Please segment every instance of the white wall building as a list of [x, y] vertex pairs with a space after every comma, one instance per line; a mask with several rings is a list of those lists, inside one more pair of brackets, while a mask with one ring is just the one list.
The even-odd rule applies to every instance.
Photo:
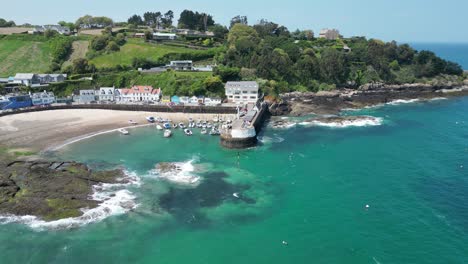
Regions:
[[177, 39], [177, 35], [173, 33], [165, 33], [155, 32], [157, 33], [153, 33], [153, 39], [156, 40], [173, 40]]
[[100, 101], [107, 101], [111, 102], [115, 101], [115, 91], [116, 91], [115, 87], [101, 87], [98, 94], [99, 100]]
[[48, 92], [44, 91], [39, 93], [34, 93], [30, 95], [31, 99], [32, 99], [32, 103], [34, 106], [43, 105], [49, 105], [55, 103], [55, 99], [56, 100], [54, 95], [52, 92]]
[[227, 82], [225, 86], [225, 93], [229, 103], [234, 103], [239, 104], [256, 103], [258, 99], [259, 86], [257, 82], [249, 81], [242, 82]]
[[123, 103], [134, 102], [158, 102], [160, 99], [162, 95], [161, 90], [160, 88], [156, 89], [150, 86], [133, 86], [132, 88], [128, 89], [118, 89], [118, 94], [116, 97], [116, 101], [119, 102]]
[[222, 102], [221, 98], [213, 98], [205, 97], [204, 100], [204, 104], [210, 106], [216, 106], [221, 104]]
[[79, 103], [84, 104], [88, 104], [96, 101], [96, 91], [94, 90], [80, 90]]
[[32, 86], [40, 83], [40, 81], [37, 75], [32, 73], [17, 73], [14, 78], [14, 79], [13, 83], [28, 86]]
[[335, 40], [339, 38], [340, 36], [339, 31], [336, 29], [322, 29], [319, 36], [320, 38], [324, 38], [330, 40]]

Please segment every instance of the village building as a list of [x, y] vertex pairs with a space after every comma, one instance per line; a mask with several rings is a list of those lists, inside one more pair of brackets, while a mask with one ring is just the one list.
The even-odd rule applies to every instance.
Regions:
[[70, 35], [71, 32], [69, 27], [65, 27], [58, 25], [44, 25], [42, 26], [38, 26], [34, 27], [34, 29], [30, 31], [27, 32], [30, 34], [42, 34], [46, 31], [49, 30], [54, 31], [62, 35]]
[[101, 102], [108, 101], [106, 102], [111, 102], [115, 101], [115, 94], [116, 90], [115, 87], [101, 87], [98, 94], [99, 100]]
[[66, 80], [67, 76], [67, 74], [37, 74], [38, 78], [41, 84], [46, 84], [51, 83], [62, 82]]
[[175, 104], [180, 104], [180, 97], [176, 96], [172, 96], [171, 98], [171, 102]]
[[323, 38], [329, 40], [335, 40], [339, 38], [340, 36], [339, 31], [336, 29], [323, 29], [320, 31], [319, 38]]
[[211, 98], [207, 97], [205, 97], [204, 100], [204, 104], [210, 106], [214, 106], [221, 105], [222, 103], [222, 99], [218, 97]]
[[225, 86], [225, 94], [228, 101], [230, 103], [242, 104], [255, 103], [258, 101], [258, 97], [259, 87], [258, 83], [253, 81], [244, 81], [242, 82], [227, 82]]
[[179, 98], [180, 104], [189, 104], [190, 102], [190, 98], [186, 96], [183, 96]]
[[189, 104], [196, 104], [194, 105], [198, 104], [198, 97], [194, 96], [192, 96], [189, 100]]
[[33, 106], [44, 105], [50, 105], [56, 102], [54, 101], [56, 100], [54, 95], [52, 92], [42, 91], [44, 92], [30, 94], [30, 98], [31, 96]]
[[37, 75], [38, 74], [30, 73], [17, 73], [14, 78], [14, 79], [13, 83], [22, 85], [29, 86], [39, 85], [40, 83], [40, 81]]
[[161, 102], [164, 103], [170, 103], [171, 101], [171, 97], [169, 96], [162, 96]]
[[169, 65], [167, 66], [170, 68], [177, 71], [189, 71], [193, 70], [193, 61], [189, 60], [186, 60], [182, 61], [171, 61]]
[[150, 86], [133, 86], [132, 88], [126, 89], [119, 89], [118, 94], [118, 96], [116, 96], [116, 101], [119, 102], [123, 103], [136, 102], [158, 102], [160, 99], [162, 94], [160, 88], [156, 89]]
[[94, 102], [96, 102], [96, 91], [94, 90], [81, 90], [79, 91], [79, 95], [78, 102], [81, 104], [88, 104]]
[[177, 35], [173, 33], [167, 33], [155, 32], [157, 33], [153, 33], [153, 40], [161, 41], [166, 40], [175, 40], [177, 39]]

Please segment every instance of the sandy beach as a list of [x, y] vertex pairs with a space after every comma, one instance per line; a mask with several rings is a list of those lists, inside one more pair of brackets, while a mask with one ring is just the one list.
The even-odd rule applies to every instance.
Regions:
[[[73, 142], [83, 137], [88, 137], [95, 134], [130, 126], [129, 119], [138, 122], [138, 125], [147, 125], [146, 117], [151, 116], [169, 119], [175, 122], [187, 122], [189, 118], [207, 120], [212, 120], [215, 114], [166, 113], [101, 110], [77, 109], [70, 110], [57, 110], [27, 113], [0, 117], [0, 145], [16, 148], [27, 149], [33, 151], [43, 151], [53, 149], [67, 143]], [[222, 117], [232, 116], [234, 115], [218, 115]]]

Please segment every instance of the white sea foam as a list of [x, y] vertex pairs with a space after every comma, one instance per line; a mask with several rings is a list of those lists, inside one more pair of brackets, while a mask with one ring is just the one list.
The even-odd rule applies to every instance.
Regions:
[[328, 127], [333, 128], [339, 128], [356, 127], [377, 126], [382, 125], [384, 119], [375, 117], [368, 116], [366, 117], [361, 118], [363, 119], [349, 120], [345, 120], [338, 122], [324, 122], [316, 120], [309, 122], [310, 124], [311, 125]]
[[395, 105], [406, 104], [418, 102], [421, 100], [419, 99], [411, 99], [407, 100], [400, 99], [392, 101], [386, 104], [391, 105]]
[[436, 97], [429, 100], [430, 101], [437, 101], [442, 100], [446, 100], [449, 98], [441, 97]]
[[159, 178], [175, 183], [179, 184], [188, 185], [197, 185], [201, 181], [201, 177], [194, 175], [195, 167], [193, 164], [195, 160], [191, 160], [186, 162], [181, 162], [171, 163], [175, 166], [175, 170], [170, 170], [166, 172], [162, 172], [157, 169], [150, 171], [150, 174], [155, 175]]
[[19, 223], [27, 225], [33, 229], [38, 231], [49, 230], [58, 230], [76, 228], [92, 223], [100, 222], [110, 216], [124, 214], [138, 207], [138, 205], [135, 201], [136, 197], [129, 191], [123, 188], [132, 185], [138, 186], [141, 184], [138, 176], [134, 173], [127, 173], [128, 177], [128, 183], [116, 184], [99, 184], [92, 187], [94, 191], [90, 198], [93, 200], [100, 202], [99, 206], [91, 209], [87, 208], [82, 209], [83, 215], [78, 217], [62, 219], [48, 222], [42, 220], [35, 216], [27, 216], [5, 215], [0, 215], [0, 224]]

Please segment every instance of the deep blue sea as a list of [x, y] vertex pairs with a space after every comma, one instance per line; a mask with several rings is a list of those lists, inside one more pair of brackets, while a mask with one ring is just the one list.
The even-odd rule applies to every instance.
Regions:
[[427, 50], [435, 52], [439, 56], [447, 60], [453, 61], [458, 63], [462, 66], [464, 70], [468, 70], [468, 43], [410, 43], [411, 46], [418, 50]]

